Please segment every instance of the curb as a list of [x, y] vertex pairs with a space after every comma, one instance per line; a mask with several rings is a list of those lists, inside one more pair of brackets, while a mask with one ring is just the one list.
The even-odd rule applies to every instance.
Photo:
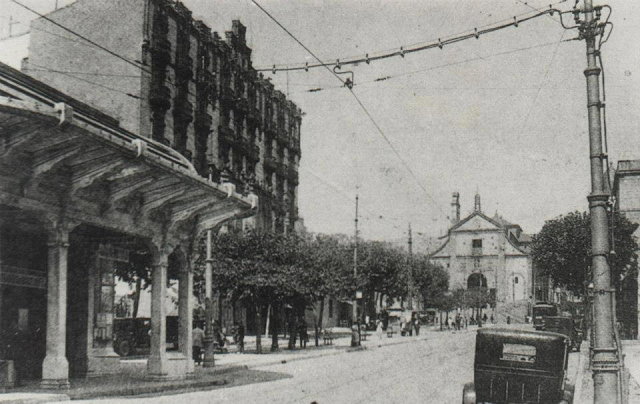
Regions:
[[271, 361], [266, 361], [262, 363], [250, 364], [246, 365], [248, 369], [253, 369], [257, 368], [273, 366], [298, 361], [318, 358], [338, 355], [342, 354], [382, 348], [390, 346], [413, 343], [423, 341], [427, 341], [433, 338], [423, 338], [419, 339], [411, 339], [394, 341], [380, 345], [373, 344], [370, 346], [348, 347], [345, 349], [333, 349], [322, 352], [316, 354], [302, 355], [301, 356], [287, 359], [275, 359]]
[[576, 378], [574, 384], [574, 403], [581, 403], [581, 399], [583, 392], [584, 377], [588, 370], [586, 367], [588, 363], [589, 359], [588, 357], [589, 353], [589, 340], [584, 340], [581, 347], [579, 359], [577, 367]]

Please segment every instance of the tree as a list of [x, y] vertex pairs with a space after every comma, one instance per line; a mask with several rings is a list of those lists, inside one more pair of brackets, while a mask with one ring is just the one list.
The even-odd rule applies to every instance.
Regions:
[[[588, 273], [591, 263], [591, 238], [590, 217], [588, 213], [573, 212], [551, 220], [547, 221], [540, 232], [533, 239], [531, 254], [534, 265], [539, 269], [541, 274], [548, 276], [557, 284], [564, 287], [579, 296], [584, 294], [585, 282], [590, 279]], [[610, 257], [613, 284], [618, 287], [626, 276], [633, 275], [637, 269], [636, 240], [633, 234], [638, 225], [630, 222], [623, 214], [615, 213], [613, 216], [614, 241], [611, 246], [616, 255]]]
[[424, 308], [431, 307], [441, 309], [445, 309], [442, 306], [444, 297], [449, 285], [449, 275], [441, 266], [433, 264], [429, 260], [427, 256], [415, 255], [410, 261], [412, 271], [414, 287], [423, 303]]
[[141, 291], [147, 289], [151, 284], [151, 277], [150, 254], [144, 251], [134, 251], [129, 256], [129, 262], [116, 262], [115, 272], [115, 276], [124, 282], [127, 282], [130, 286], [135, 284], [135, 290], [131, 295], [133, 302], [132, 317], [136, 319], [138, 312]]

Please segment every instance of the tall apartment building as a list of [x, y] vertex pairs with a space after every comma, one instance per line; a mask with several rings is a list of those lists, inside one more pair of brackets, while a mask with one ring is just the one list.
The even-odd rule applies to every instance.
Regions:
[[246, 42], [246, 27], [236, 20], [223, 39], [201, 21], [194, 19], [191, 12], [182, 3], [171, 0], [79, 0], [46, 16], [100, 45], [103, 49], [85, 41], [44, 19], [32, 21], [29, 57], [24, 61], [23, 70], [30, 75], [117, 118], [125, 129], [168, 145], [190, 160], [199, 174], [217, 180], [225, 176], [245, 194], [251, 187], [260, 198], [260, 207], [257, 216], [235, 224], [282, 232], [291, 231], [298, 219], [297, 200], [298, 170], [301, 152], [300, 145], [301, 110], [252, 67], [251, 51]]

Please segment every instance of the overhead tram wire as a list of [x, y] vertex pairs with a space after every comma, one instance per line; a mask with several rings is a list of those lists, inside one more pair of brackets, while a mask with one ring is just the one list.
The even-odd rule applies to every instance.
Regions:
[[[497, 53], [465, 59], [462, 60], [411, 71], [376, 78], [376, 79], [354, 83], [354, 87], [381, 82], [397, 78], [416, 74], [462, 64], [477, 61], [484, 60], [500, 56], [528, 50], [559, 44], [555, 41], [541, 44], [519, 48]], [[336, 89], [342, 89], [344, 86], [331, 86], [327, 87], [317, 87], [302, 91], [293, 92], [296, 94], [310, 92], [312, 93]], [[576, 38], [564, 39], [560, 42], [569, 42], [578, 40], [577, 36]]]
[[[337, 58], [332, 62], [324, 62], [315, 55], [283, 26], [270, 14], [255, 1], [251, 0], [254, 3], [316, 59], [318, 63], [313, 64], [305, 63], [300, 63], [296, 66], [276, 67], [281, 65], [273, 65], [273, 67], [260, 67], [255, 70], [259, 72], [300, 71], [302, 70], [307, 71], [314, 68], [323, 67], [328, 68], [333, 66], [356, 65], [363, 63], [369, 64], [374, 61], [397, 57], [406, 57], [404, 55], [436, 48], [444, 49], [444, 46], [471, 39], [473, 38], [478, 39], [482, 35], [494, 32], [511, 27], [518, 27], [520, 23], [526, 22], [544, 16], [550, 16], [558, 12], [560, 18], [560, 22], [565, 29], [572, 29], [578, 27], [567, 27], [562, 19], [562, 15], [571, 13], [574, 11], [563, 11], [553, 8], [537, 12], [536, 14], [518, 19], [519, 16], [530, 14], [530, 12], [515, 16], [511, 19], [500, 20], [499, 22], [506, 21], [511, 21], [497, 25], [487, 25], [488, 28], [480, 29], [476, 28], [467, 30], [449, 37], [438, 38], [438, 40], [418, 45], [413, 45], [406, 47], [401, 45], [400, 50], [394, 50], [371, 56], [368, 54], [364, 57], [350, 57], [343, 60]], [[555, 3], [557, 4], [566, 2], [566, 0]]]
[[[418, 185], [424, 192], [444, 217], [448, 216], [440, 207], [419, 180], [417, 176], [396, 148], [392, 143], [359, 98], [352, 88], [349, 88], [350, 92], [356, 100], [374, 126], [414, 179]], [[306, 46], [299, 40], [255, 0], [250, 0], [259, 8], [301, 46], [345, 86], [347, 84], [327, 65], [322, 63], [322, 61]]]

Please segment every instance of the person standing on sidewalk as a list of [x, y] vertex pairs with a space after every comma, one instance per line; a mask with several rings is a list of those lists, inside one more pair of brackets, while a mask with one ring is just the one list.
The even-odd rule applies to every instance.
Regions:
[[420, 317], [416, 317], [415, 322], [415, 326], [416, 336], [420, 336], [419, 335], [421, 324], [419, 318]]
[[201, 329], [199, 324], [196, 324], [192, 331], [192, 354], [195, 364], [200, 365], [202, 364], [202, 351], [204, 335], [204, 331]]
[[376, 326], [376, 332], [378, 336], [379, 340], [382, 340], [383, 330], [383, 325], [382, 321], [378, 320], [377, 319]]
[[244, 350], [244, 344], [245, 330], [244, 323], [240, 322], [237, 327], [237, 340], [238, 352], [243, 354]]

